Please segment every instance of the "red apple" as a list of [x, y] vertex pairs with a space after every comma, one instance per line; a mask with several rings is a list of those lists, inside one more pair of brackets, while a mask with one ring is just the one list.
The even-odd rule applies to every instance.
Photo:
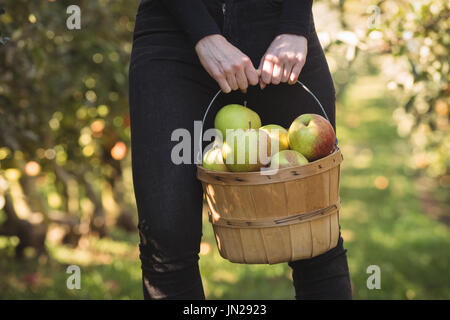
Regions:
[[336, 138], [334, 130], [330, 122], [323, 117], [317, 114], [303, 114], [295, 119], [292, 123], [288, 131], [288, 136], [290, 148], [299, 152], [306, 157], [310, 162], [329, 155], [333, 151]]

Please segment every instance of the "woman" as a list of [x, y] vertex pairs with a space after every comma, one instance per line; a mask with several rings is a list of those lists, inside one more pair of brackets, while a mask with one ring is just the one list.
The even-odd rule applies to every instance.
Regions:
[[[287, 127], [294, 118], [302, 113], [320, 113], [317, 106], [301, 87], [291, 86], [298, 78], [315, 93], [324, 106], [333, 127], [335, 116], [335, 93], [328, 67], [315, 31], [311, 10], [313, 0], [142, 0], [137, 13], [130, 69], [130, 108], [132, 139], [132, 162], [134, 185], [139, 217], [140, 245], [140, 258], [142, 263], [144, 295], [145, 299], [205, 299], [198, 264], [198, 256], [202, 232], [202, 188], [196, 177], [196, 169], [194, 164], [173, 164], [170, 153], [177, 141], [171, 141], [172, 131], [185, 127], [193, 136], [194, 121], [201, 119], [206, 107], [219, 88], [225, 93], [217, 100], [217, 107], [244, 100], [260, 114], [263, 123], [276, 123]], [[338, 246], [326, 253], [311, 259], [288, 263], [293, 273], [293, 281], [297, 299], [351, 299], [351, 292], [346, 254], [340, 237]]]

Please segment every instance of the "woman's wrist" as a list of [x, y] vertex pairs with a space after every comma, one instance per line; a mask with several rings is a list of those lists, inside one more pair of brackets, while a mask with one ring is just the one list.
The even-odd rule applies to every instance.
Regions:
[[212, 34], [204, 37], [199, 40], [195, 45], [195, 50], [197, 54], [204, 48], [210, 45], [215, 45], [227, 42], [226, 38], [223, 35], [219, 34]]
[[[306, 35], [293, 33], [279, 33], [275, 38], [289, 37], [293, 37], [294, 39], [298, 39], [301, 41], [305, 41], [307, 43], [308, 40]], [[301, 37], [302, 40], [300, 40]]]
[[292, 35], [302, 36], [306, 38], [307, 39], [309, 35], [308, 27], [307, 26], [302, 24], [285, 23], [280, 26], [277, 35], [287, 34]]

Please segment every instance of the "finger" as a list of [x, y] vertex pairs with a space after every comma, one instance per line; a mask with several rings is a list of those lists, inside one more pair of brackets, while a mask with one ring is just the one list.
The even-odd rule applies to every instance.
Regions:
[[303, 65], [299, 63], [296, 63], [292, 69], [292, 70], [289, 77], [289, 84], [295, 84], [297, 81], [300, 73], [302, 69]]
[[283, 70], [284, 70], [283, 65], [279, 63], [275, 63], [273, 67], [272, 77], [272, 81], [271, 82], [276, 85], [280, 83]]
[[[261, 76], [262, 72], [260, 68], [259, 67], [256, 71], [259, 78], [258, 79], [258, 83], [261, 89], [263, 89], [267, 86], [266, 85], [262, 80]], [[262, 62], [261, 60], [261, 64], [262, 66]]]
[[238, 90], [239, 87], [238, 86], [236, 78], [234, 73], [227, 73], [226, 77], [227, 81], [230, 86], [232, 90]]
[[237, 82], [238, 85], [240, 90], [242, 91], [246, 90], [248, 86], [247, 76], [245, 74], [244, 69], [241, 68], [236, 74], [236, 78]]
[[223, 77], [219, 79], [215, 81], [217, 81], [221, 89], [224, 93], [230, 93], [232, 90], [226, 79]]
[[258, 79], [258, 84], [259, 84], [261, 89], [264, 89], [265, 87], [265, 85], [261, 78], [261, 71], [259, 68], [256, 70], [259, 78]]
[[261, 76], [262, 72], [262, 69], [265, 58], [265, 55], [261, 57], [259, 65], [257, 70], [258, 74], [258, 76]]
[[266, 85], [261, 79], [260, 86], [261, 90], [265, 88], [266, 86]]
[[267, 84], [271, 83], [274, 64], [271, 56], [267, 55], [263, 61], [261, 78], [264, 83]]
[[223, 72], [224, 71], [220, 71], [218, 68], [213, 67], [209, 72], [213, 79], [217, 82], [221, 89], [224, 93], [228, 93], [231, 91], [231, 87], [229, 85]]
[[259, 85], [261, 89], [264, 89], [266, 85], [265, 84], [261, 77], [259, 79]]
[[260, 62], [257, 70], [259, 79], [258, 78], [258, 83], [260, 87], [261, 90], [264, 89], [265, 85], [262, 79], [262, 69], [265, 59], [265, 55], [263, 55], [260, 60]]
[[247, 80], [248, 78], [248, 83], [253, 86], [258, 84], [259, 80], [259, 74], [261, 73], [257, 72], [260, 70], [256, 70], [253, 66], [254, 65], [249, 65], [251, 66], [246, 66], [244, 70]]
[[292, 71], [293, 65], [291, 64], [284, 64], [284, 66], [283, 73], [281, 78], [281, 82], [285, 83], [289, 81], [289, 77]]

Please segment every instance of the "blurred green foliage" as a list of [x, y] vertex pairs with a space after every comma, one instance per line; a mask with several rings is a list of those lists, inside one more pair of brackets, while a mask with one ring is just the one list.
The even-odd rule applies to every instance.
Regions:
[[330, 56], [334, 57], [336, 65], [334, 79], [338, 90], [356, 80], [359, 72], [347, 69], [359, 55], [370, 55], [384, 58], [378, 70], [385, 75], [387, 88], [395, 95], [398, 106], [393, 112], [393, 116], [396, 121], [398, 133], [403, 137], [408, 137], [413, 149], [413, 154], [407, 163], [419, 173], [438, 180], [438, 185], [443, 188], [448, 188], [450, 184], [449, 105], [450, 99], [450, 70], [449, 63], [450, 33], [450, 3], [444, 0], [422, 0], [416, 1], [396, 0], [370, 1], [334, 1], [317, 1], [316, 5], [325, 3], [339, 12], [334, 18], [334, 23], [327, 20], [328, 26], [324, 25], [319, 35]]
[[83, 199], [88, 199], [94, 206], [91, 226], [96, 227], [101, 235], [105, 233], [105, 216], [100, 192], [103, 181], [110, 184], [117, 202], [125, 206], [133, 207], [131, 185], [122, 183], [122, 163], [129, 161], [128, 150], [130, 135], [128, 111], [128, 66], [137, 0], [133, 6], [124, 1], [80, 1], [81, 13], [81, 30], [69, 30], [66, 25], [68, 1], [15, 1], [9, 3], [0, 19], [2, 34], [10, 37], [8, 44], [0, 48], [0, 64], [2, 68], [0, 75], [0, 178], [11, 183], [19, 179], [22, 187], [37, 185], [33, 191], [26, 190], [29, 210], [43, 214], [44, 221], [49, 219], [50, 210], [60, 210], [80, 219], [84, 218], [80, 209]]
[[449, 59], [450, 37], [450, 6], [449, 1], [435, 0], [411, 1], [384, 1], [382, 7], [388, 14], [380, 28], [386, 47], [386, 52], [392, 55], [393, 61], [398, 67], [387, 71], [392, 77], [392, 82], [388, 83], [388, 87], [397, 93], [400, 98], [400, 106], [394, 112], [394, 117], [398, 124], [398, 131], [401, 136], [409, 136], [413, 149], [414, 155], [410, 164], [416, 168], [425, 170], [426, 174], [434, 178], [441, 178], [441, 185], [449, 186], [450, 160], [449, 106], [450, 98], [450, 70]]
[[[10, 148], [10, 153], [2, 159], [3, 167], [12, 166], [6, 161], [13, 158], [13, 152], [20, 150], [25, 160], [39, 160], [45, 171], [48, 158], [54, 155], [57, 163], [72, 168], [82, 164], [88, 166], [90, 171], [100, 175], [104, 155], [103, 151], [111, 148], [117, 140], [129, 141], [127, 113], [128, 95], [127, 76], [133, 26], [134, 6], [115, 1], [82, 1], [78, 4], [83, 8], [81, 30], [68, 30], [66, 26], [66, 9], [71, 1], [15, 1], [8, 4], [6, 13], [1, 16], [2, 34], [9, 34], [11, 39], [7, 46], [2, 48], [0, 58], [2, 69], [0, 76], [1, 139], [2, 147]], [[43, 153], [37, 151], [43, 148], [56, 150], [42, 157]]]

